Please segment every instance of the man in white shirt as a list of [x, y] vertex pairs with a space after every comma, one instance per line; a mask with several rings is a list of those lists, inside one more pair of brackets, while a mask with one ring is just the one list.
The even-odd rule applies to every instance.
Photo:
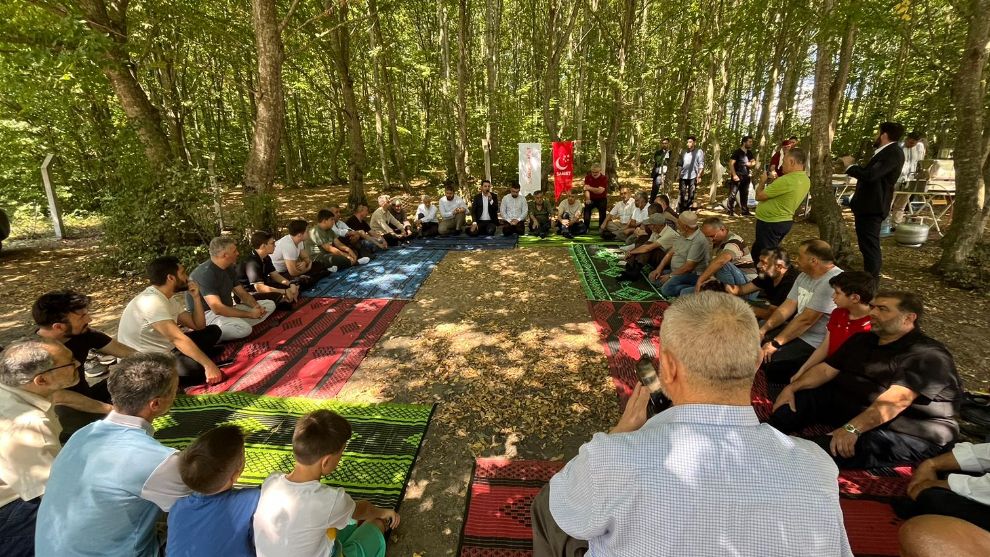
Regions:
[[525, 227], [528, 214], [528, 204], [525, 198], [520, 193], [520, 186], [517, 182], [513, 182], [510, 186], [510, 194], [502, 199], [500, 205], [501, 219], [503, 235], [508, 236], [522, 235], [525, 234]]
[[622, 187], [620, 190], [620, 198], [609, 212], [600, 231], [601, 237], [606, 240], [613, 240], [625, 229], [635, 205], [634, 199], [632, 197], [628, 187]]
[[[151, 285], [128, 303], [121, 316], [118, 327], [118, 340], [140, 352], [171, 352], [177, 359], [181, 386], [219, 383], [223, 378], [222, 373], [208, 354], [217, 354], [216, 346], [223, 332], [219, 326], [206, 324], [204, 303], [197, 284], [190, 280], [183, 265], [173, 256], [165, 256], [153, 260], [148, 266], [148, 273]], [[187, 291], [191, 293], [192, 311], [187, 311], [182, 301], [176, 294]]]
[[[921, 140], [925, 137], [920, 132], [914, 131], [909, 133], [901, 146], [904, 156], [904, 162], [898, 184], [903, 184], [907, 181], [913, 179], [918, 171], [920, 161], [925, 158], [926, 149], [924, 144]], [[894, 197], [891, 220], [894, 225], [899, 224], [904, 220], [905, 208], [912, 194], [904, 193], [897, 193]]]
[[421, 237], [434, 237], [438, 235], [439, 229], [439, 212], [438, 208], [433, 202], [432, 198], [425, 194], [421, 196], [421, 204], [417, 207], [416, 214], [417, 221], [419, 225]]
[[760, 356], [758, 322], [745, 302], [724, 293], [704, 292], [677, 299], [665, 312], [660, 331], [659, 371], [651, 384], [674, 404], [671, 408], [648, 418], [651, 390], [638, 383], [617, 425], [608, 433], [596, 433], [534, 499], [532, 511], [534, 557], [583, 555], [635, 557], [706, 555], [805, 555], [852, 556], [839, 503], [838, 470], [829, 455], [813, 442], [784, 435], [767, 424], [761, 424], [751, 405], [750, 390]]
[[908, 487], [908, 494], [914, 502], [893, 506], [900, 517], [907, 518], [925, 514], [951, 516], [968, 521], [985, 530], [990, 530], [990, 443], [975, 444], [968, 442], [959, 442], [951, 451], [924, 461], [915, 469], [913, 477]]
[[586, 232], [587, 228], [584, 218], [584, 204], [577, 198], [582, 193], [573, 188], [567, 192], [566, 197], [560, 201], [557, 210], [557, 233], [571, 239], [576, 235], [580, 235]]
[[685, 139], [686, 150], [682, 152], [678, 165], [680, 169], [679, 175], [680, 179], [680, 196], [678, 209], [679, 213], [690, 210], [694, 203], [696, 189], [699, 184], [704, 172], [705, 154], [703, 150], [696, 147], [696, 138], [692, 135]]
[[438, 231], [440, 236], [445, 236], [450, 234], [459, 235], [463, 233], [466, 220], [467, 206], [463, 198], [455, 194], [453, 185], [449, 184], [445, 186], [445, 196], [440, 199], [438, 204], [441, 218]]
[[636, 281], [642, 279], [642, 271], [646, 266], [657, 267], [663, 260], [667, 252], [673, 247], [675, 239], [679, 237], [678, 232], [665, 217], [664, 213], [656, 212], [648, 217], [643, 223], [644, 228], [649, 232], [650, 236], [625, 252], [625, 269], [618, 280]]
[[641, 236], [646, 236], [646, 231], [642, 226], [649, 216], [648, 197], [646, 192], [642, 191], [637, 191], [633, 198], [634, 204], [624, 228], [617, 236], [628, 243], [634, 243]]
[[494, 235], [498, 224], [499, 204], [499, 200], [497, 195], [491, 191], [492, 185], [488, 179], [481, 180], [480, 191], [474, 198], [471, 207], [472, 223], [467, 232], [471, 236], [483, 236], [490, 237]]
[[79, 362], [75, 360], [70, 350], [58, 342], [42, 339], [13, 342], [0, 355], [0, 543], [5, 556], [34, 556], [34, 536], [37, 510], [45, 490], [52, 463], [61, 448], [59, 438], [62, 428], [53, 407], [62, 390], [79, 382]]
[[277, 272], [292, 278], [300, 278], [303, 285], [310, 284], [337, 270], [335, 267], [327, 267], [320, 263], [312, 260], [307, 250], [303, 249], [303, 244], [305, 240], [309, 222], [303, 219], [292, 219], [287, 226], [287, 234], [278, 240], [275, 245], [275, 249], [271, 255], [271, 260]]
[[341, 216], [341, 209], [339, 205], [335, 205], [330, 207], [335, 217], [334, 230], [336, 234], [362, 257], [368, 257], [377, 252], [387, 248], [387, 243], [383, 238], [365, 231], [351, 228]]

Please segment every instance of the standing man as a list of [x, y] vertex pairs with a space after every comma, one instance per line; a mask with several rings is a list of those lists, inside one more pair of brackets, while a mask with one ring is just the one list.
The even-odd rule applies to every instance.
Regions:
[[497, 195], [490, 190], [492, 185], [489, 180], [485, 179], [481, 181], [481, 191], [474, 198], [472, 204], [472, 213], [473, 221], [471, 226], [468, 231], [468, 235], [473, 236], [494, 236], [497, 227], [498, 219], [499, 205]]
[[756, 209], [755, 241], [752, 247], [751, 255], [756, 261], [764, 249], [777, 248], [793, 226], [794, 215], [810, 190], [810, 180], [805, 171], [806, 155], [802, 149], [796, 147], [788, 150], [784, 157], [782, 169], [783, 175], [767, 185], [768, 175], [764, 172], [754, 195], [759, 202]]
[[517, 182], [513, 182], [510, 186], [510, 195], [502, 199], [501, 208], [501, 213], [503, 229], [503, 235], [508, 236], [521, 235], [525, 234], [525, 227], [529, 209], [525, 197], [520, 195], [520, 186]]
[[653, 164], [651, 172], [652, 186], [649, 201], [650, 205], [654, 202], [661, 189], [666, 190], [665, 183], [665, 177], [669, 163], [670, 157], [670, 138], [664, 137], [661, 141], [661, 146], [653, 155]]
[[607, 210], [608, 177], [603, 174], [601, 165], [596, 163], [591, 166], [590, 173], [586, 175], [584, 180], [586, 197], [586, 202], [584, 208], [583, 220], [590, 230], [591, 214], [593, 208], [597, 208], [598, 213], [599, 231], [604, 227]]
[[[925, 158], [926, 150], [924, 143], [921, 142], [924, 136], [916, 131], [909, 133], [906, 140], [902, 143], [901, 148], [905, 157], [899, 181], [903, 183], [914, 178], [919, 169], [919, 162]], [[895, 194], [893, 205], [892, 221], [894, 225], [900, 224], [904, 219], [904, 210], [906, 205], [910, 199], [911, 194], [907, 193]]]
[[465, 201], [459, 196], [455, 194], [454, 186], [450, 184], [445, 186], [445, 195], [439, 200], [438, 204], [440, 216], [439, 231], [439, 235], [444, 236], [451, 234], [458, 235], [462, 234], [465, 227], [465, 223], [467, 208]]
[[848, 155], [840, 158], [846, 167], [846, 174], [858, 180], [850, 206], [855, 218], [855, 226], [858, 243], [864, 259], [864, 270], [879, 278], [882, 265], [882, 256], [880, 242], [880, 230], [882, 221], [889, 215], [893, 196], [894, 186], [901, 174], [904, 164], [904, 152], [895, 145], [903, 134], [904, 129], [901, 124], [893, 122], [883, 122], [879, 128], [879, 134], [874, 143], [876, 149], [870, 161], [864, 166], [856, 165], [853, 157]]
[[696, 137], [692, 135], [686, 138], [686, 150], [682, 153], [680, 163], [680, 197], [678, 211], [680, 213], [690, 210], [694, 204], [696, 188], [700, 183], [703, 173], [705, 158], [704, 151], [696, 147]]
[[733, 217], [737, 194], [739, 195], [740, 215], [749, 216], [748, 199], [751, 176], [751, 170], [758, 162], [752, 158], [752, 148], [753, 140], [752, 136], [747, 135], [742, 138], [740, 146], [731, 156], [728, 166], [731, 178], [728, 205], [728, 215]]

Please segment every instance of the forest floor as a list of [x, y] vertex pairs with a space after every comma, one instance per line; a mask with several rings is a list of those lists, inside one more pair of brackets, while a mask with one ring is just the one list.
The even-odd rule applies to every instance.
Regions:
[[[569, 459], [594, 432], [607, 429], [619, 416], [603, 352], [578, 277], [565, 247], [472, 252], [449, 252], [364, 361], [339, 396], [350, 400], [437, 403], [437, 407], [402, 504], [403, 525], [391, 536], [389, 555], [434, 557], [455, 554], [465, 507], [465, 498], [475, 456], [502, 456], [535, 459]], [[70, 238], [59, 242], [39, 238], [35, 224], [28, 235], [15, 221], [15, 236], [0, 254], [0, 345], [30, 331], [30, 305], [38, 295], [57, 288], [71, 287], [93, 295], [93, 327], [112, 333], [125, 303], [144, 286], [144, 279], [101, 276], [92, 270], [101, 253], [99, 225], [87, 221], [76, 226], [69, 222]], [[899, 247], [889, 238], [883, 242], [885, 265], [882, 287], [923, 293], [928, 311], [922, 328], [949, 347], [968, 390], [990, 390], [990, 352], [985, 335], [990, 328], [990, 295], [947, 287], [927, 270], [940, 254], [935, 240], [918, 249]], [[346, 187], [280, 190], [281, 215], [310, 216], [325, 203], [344, 201]], [[816, 226], [799, 222], [784, 243], [792, 251], [801, 240], [818, 235]], [[752, 240], [752, 219], [725, 219], [732, 230]], [[649, 187], [646, 181], [623, 180], [637, 187]]]

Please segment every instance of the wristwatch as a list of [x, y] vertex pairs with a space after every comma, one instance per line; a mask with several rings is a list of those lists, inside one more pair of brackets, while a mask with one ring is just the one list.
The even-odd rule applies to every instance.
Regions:
[[846, 423], [843, 427], [844, 430], [855, 435], [859, 436], [862, 432], [858, 429], [851, 423]]

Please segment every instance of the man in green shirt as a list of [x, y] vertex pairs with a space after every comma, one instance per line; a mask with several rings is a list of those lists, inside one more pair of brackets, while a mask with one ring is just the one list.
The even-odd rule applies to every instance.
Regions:
[[321, 209], [317, 215], [317, 223], [310, 227], [304, 240], [304, 246], [308, 251], [314, 261], [318, 261], [328, 267], [335, 265], [339, 271], [354, 265], [367, 263], [370, 259], [366, 257], [358, 258], [357, 254], [340, 239], [334, 230], [336, 218], [333, 212], [329, 209]]
[[778, 247], [793, 225], [794, 215], [809, 192], [810, 180], [805, 171], [806, 155], [802, 149], [794, 146], [784, 157], [781, 176], [767, 186], [766, 180], [768, 176], [764, 173], [756, 190], [755, 196], [759, 203], [756, 210], [756, 222], [755, 239], [751, 251], [754, 262], [760, 255], [764, 249], [772, 249]]
[[545, 198], [544, 191], [538, 190], [533, 195], [533, 200], [529, 202], [528, 218], [530, 235], [536, 235], [545, 238], [550, 232], [552, 219], [554, 208], [551, 202]]

